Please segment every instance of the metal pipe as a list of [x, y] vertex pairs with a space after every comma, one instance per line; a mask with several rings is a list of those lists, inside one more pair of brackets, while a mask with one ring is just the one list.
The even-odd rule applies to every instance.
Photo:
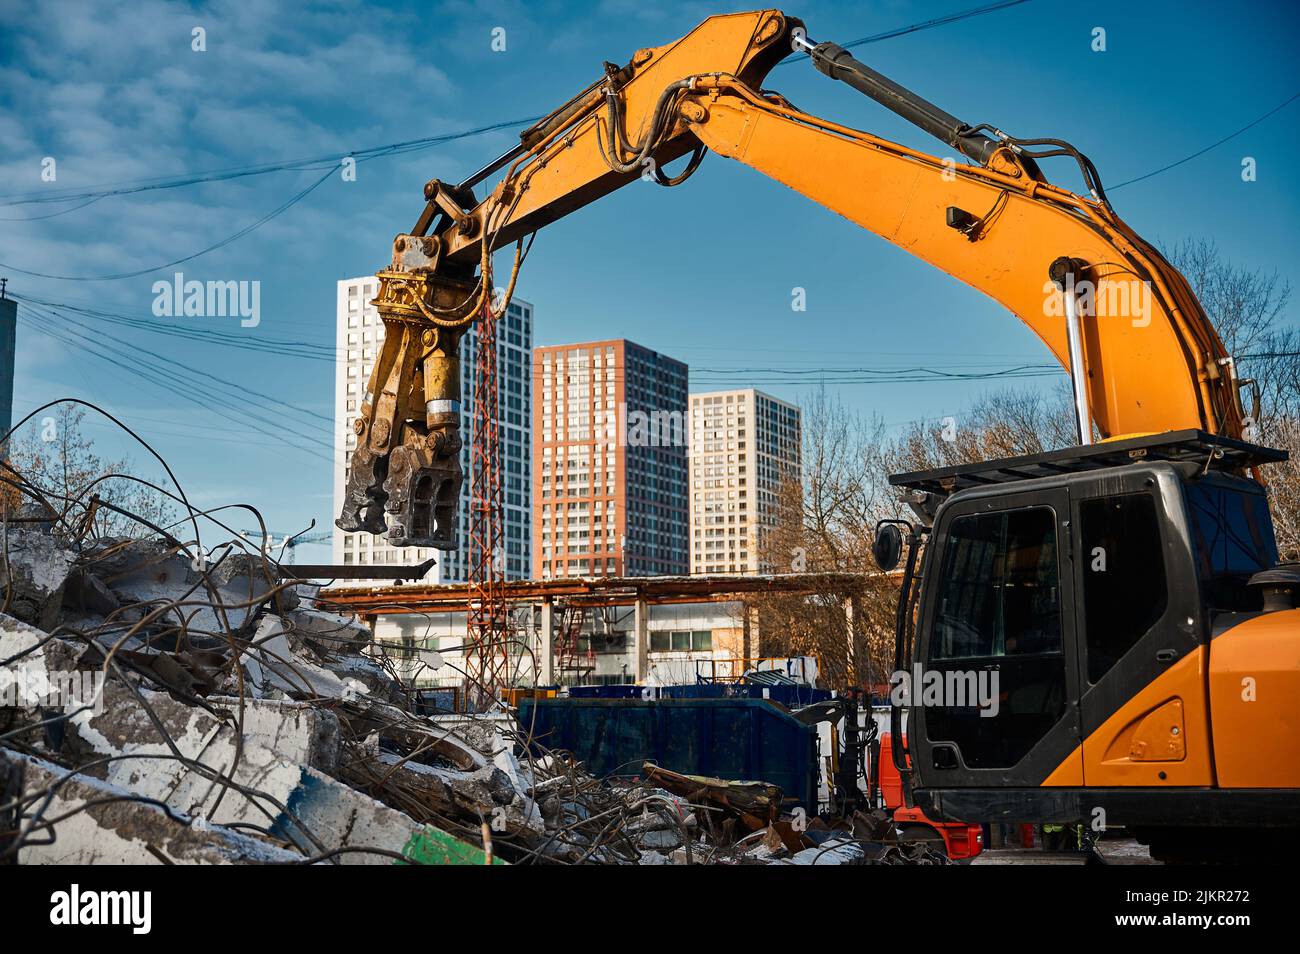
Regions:
[[985, 164], [999, 145], [997, 141], [980, 133], [970, 133], [969, 126], [937, 106], [865, 65], [836, 43], [824, 42], [816, 45], [809, 53], [815, 67], [829, 77], [846, 83], [978, 163]]
[[335, 565], [274, 563], [272, 567], [278, 579], [389, 579], [415, 582], [421, 580], [436, 563], [435, 559], [431, 558], [421, 563], [413, 565], [352, 564]]
[[[894, 660], [895, 672], [906, 672], [910, 654], [907, 645], [909, 634], [909, 613], [912, 588], [915, 577], [920, 538], [914, 527], [907, 537], [908, 553], [899, 593], [895, 624], [895, 649]], [[912, 771], [908, 758], [909, 753], [904, 741], [902, 722], [903, 709], [891, 699], [890, 716], [891, 744], [891, 758], [902, 779], [910, 779]], [[909, 692], [908, 705], [912, 704], [912, 696]], [[910, 794], [907, 798], [910, 806]]]
[[1049, 268], [1049, 277], [1062, 293], [1066, 320], [1069, 369], [1071, 379], [1076, 422], [1076, 435], [1080, 446], [1092, 445], [1092, 428], [1082, 331], [1082, 319], [1079, 313], [1076, 291], [1078, 277], [1087, 266], [1080, 260], [1063, 257], [1055, 260]]
[[516, 159], [525, 154], [526, 149], [521, 143], [488, 163], [459, 184], [458, 189], [471, 189], [478, 184]]
[[1084, 363], [1082, 333], [1076, 298], [1072, 288], [1063, 292], [1065, 304], [1070, 365], [1076, 417], [1076, 425], [1079, 445], [1084, 446], [1092, 444], [1091, 418], [1087, 390], [1087, 383]]

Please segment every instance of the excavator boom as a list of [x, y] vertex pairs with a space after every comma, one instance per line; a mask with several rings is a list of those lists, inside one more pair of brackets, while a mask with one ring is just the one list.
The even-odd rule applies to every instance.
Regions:
[[[515, 264], [504, 297], [512, 294], [523, 240], [538, 229], [639, 178], [676, 186], [691, 175], [707, 151], [747, 164], [988, 295], [1029, 326], [1073, 377], [1080, 444], [1105, 439], [1190, 428], [1232, 438], [1249, 436], [1232, 361], [1182, 275], [1116, 215], [1088, 158], [1061, 140], [1013, 138], [990, 126], [970, 126], [877, 73], [833, 43], [813, 43], [801, 22], [773, 9], [711, 17], [683, 38], [660, 47], [639, 50], [625, 67], [606, 64], [605, 76], [521, 135], [520, 144], [462, 184], [426, 183], [424, 208], [411, 232], [397, 237], [375, 301], [387, 331], [355, 429], [357, 440], [339, 527], [384, 533], [396, 544], [456, 549], [456, 506], [460, 487], [458, 342], [469, 324], [501, 313], [506, 301], [493, 300], [493, 251], [516, 244]], [[762, 86], [765, 77], [792, 49], [805, 52], [819, 71], [847, 83], [937, 137], [965, 159], [927, 154], [804, 112]], [[1047, 181], [1036, 162], [1051, 155], [1075, 159], [1090, 193], [1083, 196]], [[480, 201], [474, 187], [500, 172], [500, 182]], [[687, 167], [676, 176], [665, 173], [666, 164], [689, 154]]]

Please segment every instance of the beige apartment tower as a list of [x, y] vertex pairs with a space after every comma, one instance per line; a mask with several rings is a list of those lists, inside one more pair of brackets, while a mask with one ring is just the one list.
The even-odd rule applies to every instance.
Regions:
[[774, 526], [779, 490], [786, 481], [798, 481], [801, 476], [801, 411], [796, 406], [751, 388], [690, 395], [690, 502], [691, 574], [759, 573], [774, 570], [760, 563], [761, 544], [768, 527]]

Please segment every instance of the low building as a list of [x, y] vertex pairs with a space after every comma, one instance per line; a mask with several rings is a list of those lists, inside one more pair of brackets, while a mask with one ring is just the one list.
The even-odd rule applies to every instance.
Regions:
[[[511, 650], [510, 686], [537, 686], [620, 684], [667, 685], [700, 680], [731, 681], [750, 669], [762, 668], [759, 627], [745, 602], [746, 594], [761, 592], [800, 594], [851, 592], [864, 586], [867, 577], [846, 572], [769, 575], [695, 576], [510, 581], [504, 585]], [[320, 594], [338, 610], [354, 612], [371, 623], [376, 641], [410, 684], [417, 686], [460, 686], [464, 682], [466, 614], [471, 592], [464, 584], [413, 584], [394, 587], [336, 587]]]

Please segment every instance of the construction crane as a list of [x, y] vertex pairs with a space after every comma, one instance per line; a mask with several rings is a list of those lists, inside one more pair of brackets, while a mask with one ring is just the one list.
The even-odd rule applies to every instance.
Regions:
[[331, 530], [315, 531], [316, 523], [314, 517], [307, 527], [299, 531], [292, 533], [269, 530], [263, 527], [239, 530], [240, 535], [249, 542], [258, 545], [259, 549], [268, 554], [277, 548], [275, 538], [281, 538], [278, 547], [282, 556], [292, 556], [295, 548], [301, 545], [316, 544], [331, 541], [333, 534]]
[[275, 538], [280, 538], [279, 547], [291, 555], [297, 546], [322, 543], [330, 541], [333, 535], [332, 531], [322, 531], [311, 533], [309, 527], [305, 530], [292, 533], [258, 529], [240, 530], [240, 535], [251, 542], [262, 541], [261, 548], [269, 551], [276, 548]]
[[[382, 533], [395, 544], [455, 548], [460, 468], [458, 340], [472, 322], [493, 320], [510, 296], [531, 234], [640, 177], [671, 188], [689, 179], [709, 151], [752, 167], [986, 294], [1024, 322], [1070, 374], [1078, 446], [1058, 453], [894, 477], [918, 518], [881, 524], [876, 549], [881, 565], [892, 569], [907, 555], [898, 614], [898, 667], [950, 690], [969, 678], [993, 683], [991, 695], [974, 700], [917, 692], [896, 712], [897, 766], [913, 802], [938, 821], [1073, 822], [1130, 826], [1162, 856], [1221, 852], [1296, 839], [1300, 782], [1300, 567], [1279, 564], [1259, 468], [1285, 455], [1251, 444], [1258, 401], [1245, 411], [1236, 367], [1184, 277], [1117, 215], [1090, 160], [1063, 139], [1015, 137], [992, 125], [964, 123], [828, 42], [813, 42], [801, 22], [774, 9], [711, 17], [682, 39], [637, 52], [524, 133], [518, 145], [457, 185], [429, 180], [423, 210], [410, 232], [397, 237], [375, 301], [388, 332], [355, 428], [358, 438], [339, 527]], [[792, 51], [945, 143], [962, 161], [915, 150], [800, 110], [762, 81]], [[1048, 181], [1038, 162], [1051, 156], [1073, 159], [1087, 188], [1083, 195]], [[493, 302], [492, 252], [515, 244], [504, 301]], [[474, 188], [497, 173], [502, 178], [480, 202]], [[685, 168], [669, 174], [665, 166], [686, 155]]]

